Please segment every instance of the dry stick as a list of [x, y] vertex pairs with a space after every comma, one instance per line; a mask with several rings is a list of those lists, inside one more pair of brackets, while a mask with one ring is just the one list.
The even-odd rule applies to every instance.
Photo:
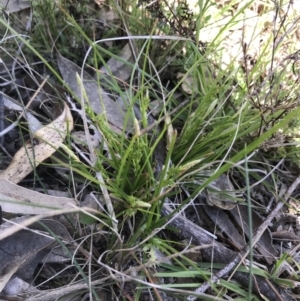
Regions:
[[[279, 300], [281, 301], [285, 301], [280, 295], [278, 291], [276, 289], [273, 284], [270, 280], [266, 278], [265, 280], [269, 286], [274, 292]], [[256, 284], [257, 286], [257, 283]]]
[[[195, 293], [203, 293], [209, 288], [210, 288], [212, 283], [214, 283], [229, 273], [240, 261], [241, 257], [245, 258], [249, 252], [249, 246], [247, 245], [233, 260], [233, 261], [226, 265], [224, 268], [214, 275], [212, 277], [209, 282], [204, 282], [200, 287], [195, 290]], [[284, 205], [284, 203], [280, 201], [274, 209], [260, 226], [257, 231], [253, 239], [252, 245], [256, 245], [259, 240], [266, 229]], [[293, 192], [300, 183], [300, 176], [295, 180], [287, 191], [284, 196], [284, 200], [287, 201]], [[195, 296], [190, 296], [186, 299], [189, 301], [193, 301], [198, 298]], [[244, 254], [242, 257], [241, 253]]]

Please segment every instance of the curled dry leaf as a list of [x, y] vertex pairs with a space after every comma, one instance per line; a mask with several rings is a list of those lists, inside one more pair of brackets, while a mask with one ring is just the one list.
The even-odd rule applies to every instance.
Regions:
[[69, 108], [65, 102], [63, 112], [56, 120], [36, 131], [33, 135], [33, 146], [31, 142], [27, 142], [15, 155], [11, 163], [5, 171], [0, 176], [0, 180], [8, 180], [13, 183], [18, 183], [23, 179], [37, 166], [42, 162], [53, 154], [57, 149], [61, 147], [68, 132], [73, 129], [73, 119]]

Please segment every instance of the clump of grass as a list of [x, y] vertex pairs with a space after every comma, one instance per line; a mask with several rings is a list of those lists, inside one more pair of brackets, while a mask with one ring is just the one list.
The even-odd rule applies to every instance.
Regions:
[[[228, 5], [218, 10], [220, 16], [214, 16], [210, 11], [214, 6], [208, 1], [199, 1], [200, 10], [193, 13], [187, 10], [188, 4], [184, 2], [170, 10], [171, 4], [165, 1], [157, 1], [157, 11], [149, 3], [125, 3], [124, 10], [112, 3], [113, 10], [119, 13], [125, 29], [123, 34], [130, 37], [132, 33], [147, 37], [136, 37], [132, 43], [136, 45], [136, 62], [131, 64], [133, 72], [126, 91], [119, 86], [117, 80], [113, 78], [105, 85], [113, 95], [126, 99], [130, 96], [130, 108], [137, 107], [141, 117], [138, 121], [130, 111], [127, 117], [135, 126], [131, 133], [114, 131], [102, 115], [96, 116], [89, 107], [84, 108], [88, 117], [103, 136], [102, 146], [96, 149], [96, 160], [91, 167], [85, 161], [70, 162], [70, 169], [81, 175], [81, 181], [87, 182], [86, 191], [94, 190], [98, 194], [108, 191], [107, 197], [113, 207], [96, 215], [91, 219], [81, 219], [83, 226], [92, 229], [88, 236], [78, 238], [91, 240], [90, 245], [84, 245], [94, 257], [92, 258], [93, 268], [87, 272], [93, 281], [94, 275], [107, 279], [95, 291], [110, 287], [112, 293], [120, 286], [119, 281], [123, 277], [132, 281], [132, 286], [136, 291], [128, 296], [142, 299], [146, 287], [159, 297], [160, 293], [152, 284], [154, 272], [160, 281], [168, 277], [173, 277], [175, 284], [160, 288], [171, 288], [171, 293], [183, 296], [190, 295], [199, 282], [206, 281], [219, 266], [213, 262], [209, 267], [192, 261], [180, 252], [185, 248], [183, 242], [176, 242], [170, 232], [156, 230], [164, 227], [166, 220], [161, 214], [162, 205], [168, 199], [180, 206], [200, 194], [209, 183], [228, 171], [239, 171], [241, 161], [257, 152], [251, 160], [265, 160], [261, 145], [280, 131], [292, 131], [297, 128], [298, 98], [297, 87], [290, 78], [290, 65], [282, 63], [280, 73], [269, 67], [277, 49], [273, 49], [267, 56], [267, 46], [272, 45], [272, 40], [268, 42], [251, 70], [246, 70], [234, 61], [224, 65], [222, 59], [226, 38], [231, 28], [244, 21], [243, 15], [254, 2], [250, 1], [237, 9]], [[42, 6], [40, 1], [33, 1], [35, 7], [33, 43], [29, 43], [20, 36], [15, 37], [24, 43], [24, 47], [42, 59], [58, 82], [63, 82], [54, 66], [47, 65], [46, 55], [53, 51], [53, 45], [62, 54], [69, 54], [75, 44], [81, 43], [84, 54], [91, 47], [88, 57], [68, 56], [76, 62], [89, 61], [98, 69], [109, 57], [116, 57], [115, 51], [96, 42], [88, 22], [83, 26], [74, 15], [87, 15], [92, 19], [94, 15], [86, 11], [84, 5], [76, 8], [72, 15], [67, 4], [46, 1]], [[252, 293], [232, 282], [223, 280], [212, 288], [224, 298], [227, 292], [238, 294], [240, 298], [249, 297]], [[202, 32], [213, 26], [214, 18], [225, 16], [233, 8], [233, 13], [209, 43], [200, 45]], [[158, 97], [160, 109], [157, 119], [164, 120], [153, 130], [146, 131], [152, 125], [147, 117], [149, 104]], [[161, 173], [156, 173], [157, 163], [154, 155], [160, 142], [165, 145]], [[272, 153], [271, 162], [283, 154], [291, 160], [297, 160], [297, 150], [293, 145], [278, 154]], [[269, 279], [273, 277], [258, 267], [254, 273]], [[106, 241], [101, 247], [92, 241], [99, 236]], [[162, 41], [157, 34], [174, 35]], [[183, 285], [179, 280], [186, 276], [191, 282]], [[247, 54], [245, 45], [240, 45], [244, 59]], [[165, 265], [165, 255], [174, 260]], [[183, 85], [191, 85], [191, 92], [187, 92]], [[111, 37], [112, 47], [120, 45]], [[174, 111], [181, 103], [186, 101], [186, 105]], [[133, 269], [138, 277], [130, 277]], [[212, 296], [206, 295], [202, 297], [210, 300]], [[113, 34], [111, 30], [102, 36]], [[82, 120], [76, 125], [82, 128]], [[164, 268], [165, 272], [160, 271], [159, 266]], [[286, 84], [283, 90], [281, 82]]]

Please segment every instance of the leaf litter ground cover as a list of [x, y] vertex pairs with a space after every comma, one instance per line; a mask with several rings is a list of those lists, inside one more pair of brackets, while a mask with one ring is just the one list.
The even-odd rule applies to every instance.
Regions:
[[202, 1], [195, 4], [182, 1], [176, 4], [163, 1], [116, 4], [85, 1], [79, 3], [43, 1], [11, 1], [8, 6], [2, 0], [1, 39], [0, 102], [1, 167], [4, 171], [0, 175], [0, 200], [3, 213], [0, 233], [1, 279], [1, 299], [17, 298], [21, 300], [181, 300], [225, 300], [229, 299], [274, 300], [298, 300], [299, 226], [298, 218], [299, 172], [297, 138], [299, 109], [298, 104], [297, 4], [290, 3], [247, 1], [242, 2]]

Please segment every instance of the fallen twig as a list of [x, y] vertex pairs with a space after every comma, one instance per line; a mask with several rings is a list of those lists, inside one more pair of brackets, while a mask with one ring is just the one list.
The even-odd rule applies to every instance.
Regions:
[[[235, 266], [239, 263], [241, 259], [247, 257], [249, 250], [249, 245], [245, 246], [243, 250], [238, 253], [226, 248], [226, 247], [216, 241], [199, 227], [190, 221], [179, 215], [170, 221], [171, 225], [179, 230], [182, 236], [189, 239], [192, 238], [193, 242], [199, 245], [206, 244], [213, 244], [213, 247], [202, 250], [204, 259], [209, 260], [214, 257], [214, 262], [227, 263], [225, 267], [217, 273], [213, 275], [209, 282], [203, 283], [200, 287], [195, 290], [195, 294], [203, 294], [211, 285], [221, 278], [229, 274]], [[274, 284], [270, 286], [268, 282], [262, 277], [257, 276], [259, 286], [254, 288], [255, 292], [262, 294], [270, 300], [293, 300], [293, 298], [280, 288]], [[252, 241], [252, 245], [256, 244], [268, 226], [284, 205], [283, 201], [278, 203], [274, 209], [260, 226]], [[236, 272], [233, 276], [234, 278], [244, 285], [247, 285], [250, 276], [241, 272]], [[300, 183], [300, 175], [292, 184], [283, 197], [285, 201], [288, 201], [289, 197]], [[165, 204], [162, 210], [162, 214], [166, 216], [170, 215], [173, 211]], [[193, 301], [197, 299], [197, 297], [193, 295], [187, 297], [187, 301]]]

